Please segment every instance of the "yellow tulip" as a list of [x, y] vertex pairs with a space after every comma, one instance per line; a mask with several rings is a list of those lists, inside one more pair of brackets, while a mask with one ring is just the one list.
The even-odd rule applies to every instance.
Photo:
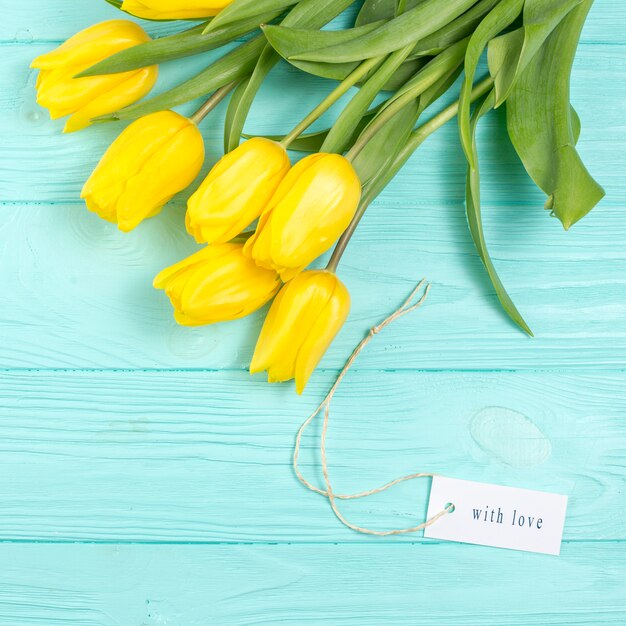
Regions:
[[153, 66], [115, 74], [74, 78], [80, 72], [117, 52], [150, 40], [150, 38], [140, 26], [128, 20], [111, 20], [94, 25], [74, 35], [59, 47], [34, 59], [30, 66], [40, 70], [36, 83], [38, 103], [49, 110], [51, 117], [55, 119], [70, 115], [63, 131], [72, 132], [88, 126], [92, 118], [112, 112], [129, 105], [146, 95], [153, 86], [157, 78], [158, 68]]
[[293, 167], [282, 181], [261, 216], [255, 234], [246, 243], [245, 251], [261, 266], [278, 271], [284, 281], [288, 281], [317, 257], [329, 249], [347, 227], [359, 204], [361, 189], [360, 181], [350, 162], [341, 155], [320, 153], [305, 157]]
[[295, 378], [297, 393], [302, 393], [312, 373], [346, 319], [350, 308], [350, 297], [347, 289], [334, 273], [326, 270], [302, 272], [283, 287], [271, 306], [258, 339], [250, 368], [251, 373], [267, 370], [269, 382], [281, 382]]
[[189, 185], [198, 175], [204, 159], [204, 144], [200, 131], [190, 119], [171, 111], [163, 111], [147, 115], [131, 123], [110, 146], [85, 184], [81, 193], [89, 209], [108, 221], [116, 222], [121, 231], [130, 231], [144, 219], [156, 214], [177, 193]]
[[209, 173], [198, 189], [189, 199], [186, 220], [187, 231], [200, 243], [226, 242], [242, 232], [246, 226], [258, 218], [279, 184], [290, 168], [290, 163], [285, 149], [279, 143], [263, 138], [252, 138], [221, 158]]
[[276, 272], [259, 267], [242, 252], [243, 244], [225, 243], [208, 246], [184, 260], [162, 271], [154, 280], [154, 288], [164, 289], [175, 310], [174, 317], [179, 324], [192, 326], [208, 324], [240, 318], [257, 310], [272, 298], [280, 287], [280, 280]]
[[124, 11], [138, 17], [150, 19], [188, 19], [214, 16], [234, 0], [123, 0], [121, 8]]

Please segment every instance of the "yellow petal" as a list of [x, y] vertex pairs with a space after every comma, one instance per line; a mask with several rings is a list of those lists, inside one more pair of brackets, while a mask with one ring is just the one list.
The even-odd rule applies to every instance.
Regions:
[[73, 132], [90, 125], [92, 118], [113, 112], [131, 104], [146, 95], [152, 88], [156, 82], [158, 71], [157, 66], [152, 66], [130, 73], [119, 74], [122, 76], [130, 75], [122, 82], [92, 99], [84, 106], [76, 111], [68, 120], [63, 132]]
[[272, 305], [259, 337], [251, 365], [251, 372], [267, 369], [270, 381], [282, 381], [294, 378], [297, 356], [312, 327], [333, 293], [335, 282], [332, 274], [325, 271], [308, 271], [301, 274], [285, 285]]
[[196, 192], [189, 198], [186, 219], [187, 230], [200, 242], [217, 243], [228, 241], [244, 230], [249, 224], [259, 217], [278, 185], [289, 169], [290, 165], [286, 151], [280, 144], [263, 138], [252, 138], [224, 156], [211, 170]]
[[298, 394], [302, 393], [311, 375], [346, 320], [350, 309], [350, 298], [348, 290], [335, 276], [336, 280], [335, 288], [328, 302], [311, 328], [309, 333], [302, 345], [297, 356], [295, 370], [296, 390]]
[[155, 285], [164, 288], [180, 318], [186, 324], [208, 324], [240, 318], [253, 312], [262, 306], [275, 295], [281, 285], [277, 274], [260, 268], [242, 252], [242, 244], [227, 243], [210, 245], [201, 251], [165, 270], [155, 280]]
[[75, 34], [54, 50], [37, 57], [31, 62], [31, 67], [41, 69], [52, 69], [61, 67], [91, 65], [117, 52], [127, 48], [151, 40], [145, 32], [139, 25], [129, 20], [109, 20], [91, 26]]
[[186, 258], [161, 271], [154, 279], [153, 286], [158, 289], [164, 289], [170, 278], [184, 269], [195, 263], [211, 259], [215, 259], [229, 252], [231, 248], [229, 244], [222, 247], [211, 246], [207, 246]]
[[308, 156], [294, 166], [280, 184], [260, 218], [255, 234], [249, 241], [245, 249], [261, 266], [277, 270], [285, 282], [290, 280], [316, 258], [328, 250], [349, 224], [356, 211], [360, 199], [361, 187], [360, 182], [350, 162], [341, 155], [320, 153]]
[[200, 170], [204, 156], [204, 145], [200, 132], [190, 120], [172, 111], [163, 111], [145, 116], [130, 124], [111, 145], [102, 158], [83, 188], [81, 197], [89, 198], [90, 209], [106, 214], [115, 211], [119, 228], [126, 231], [133, 228], [145, 218], [156, 213], [172, 196], [192, 182]]
[[231, 0], [181, 0], [174, 3], [170, 0], [123, 0], [122, 10], [138, 17], [149, 19], [190, 19], [200, 17], [207, 17], [215, 15], [233, 1]]

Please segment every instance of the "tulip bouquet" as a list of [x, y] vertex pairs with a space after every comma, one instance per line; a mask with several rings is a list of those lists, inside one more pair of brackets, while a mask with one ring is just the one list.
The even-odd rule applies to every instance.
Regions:
[[[37, 97], [53, 118], [68, 117], [64, 131], [75, 131], [97, 122], [130, 121], [102, 158], [81, 191], [88, 209], [127, 232], [158, 212], [177, 193], [194, 183], [204, 163], [204, 143], [197, 125], [223, 100], [229, 98], [224, 126], [224, 154], [189, 198], [185, 226], [190, 235], [205, 248], [159, 273], [153, 286], [164, 290], [173, 305], [176, 322], [185, 325], [210, 324], [246, 316], [272, 300], [251, 363], [251, 372], [267, 370], [270, 382], [294, 379], [299, 393], [348, 315], [351, 297], [336, 273], [339, 261], [365, 210], [426, 138], [457, 116], [460, 141], [467, 160], [466, 212], [471, 235], [502, 306], [514, 322], [530, 335], [530, 330], [504, 288], [489, 257], [482, 228], [476, 126], [490, 110], [506, 104], [508, 134], [528, 174], [548, 196], [546, 207], [567, 229], [598, 204], [604, 192], [584, 166], [576, 149], [581, 123], [569, 100], [570, 73], [580, 33], [593, 0], [330, 0], [107, 0], [127, 16], [92, 26], [32, 62], [38, 70]], [[257, 92], [274, 65], [285, 61], [304, 72], [336, 81], [332, 92], [283, 136], [244, 135], [243, 128]], [[159, 64], [226, 46], [225, 52], [196, 75], [168, 90], [143, 100], [155, 83]], [[181, 20], [182, 29], [153, 41], [129, 16], [154, 20]], [[307, 129], [352, 88], [352, 96], [329, 129], [307, 133]], [[452, 90], [457, 99], [422, 122], [425, 111]], [[322, 28], [342, 14], [357, 17], [351, 27], [336, 30]], [[199, 98], [207, 99], [189, 118], [171, 109]], [[306, 269], [335, 246], [326, 269]], [[486, 75], [476, 80], [480, 57], [487, 52]], [[310, 153], [292, 165], [288, 151]]]

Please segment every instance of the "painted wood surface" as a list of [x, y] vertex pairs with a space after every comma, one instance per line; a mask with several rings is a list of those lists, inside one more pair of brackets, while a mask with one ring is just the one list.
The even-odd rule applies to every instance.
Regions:
[[[83, 180], [120, 127], [105, 125], [66, 137], [35, 103], [30, 60], [89, 23], [119, 15], [102, 1], [28, 0], [5, 10], [0, 28], [0, 265], [3, 289], [0, 329], [0, 624], [105, 626], [301, 624], [588, 625], [626, 623], [626, 523], [623, 516], [626, 461], [626, 135], [626, 5], [619, 0], [596, 0], [583, 35], [573, 74], [573, 101], [582, 118], [581, 153], [608, 193], [600, 206], [567, 234], [542, 209], [544, 198], [529, 182], [504, 136], [502, 114], [489, 115], [480, 132], [487, 236], [498, 271], [538, 337], [525, 338], [502, 316], [470, 241], [462, 206], [464, 165], [453, 123], [428, 141], [366, 215], [340, 269], [353, 297], [352, 315], [302, 398], [289, 385], [269, 386], [246, 371], [262, 316], [205, 329], [184, 329], [174, 325], [167, 301], [149, 285], [156, 271], [196, 249], [181, 227], [185, 195], [128, 236], [86, 212], [77, 197]], [[289, 468], [295, 430], [319, 400], [352, 347], [424, 275], [434, 283], [425, 308], [386, 330], [368, 347], [336, 397], [328, 446], [333, 480], [343, 490], [369, 488], [410, 470], [428, 470], [458, 477], [567, 493], [570, 498], [562, 555], [558, 558], [425, 540], [420, 536], [379, 539], [354, 534], [338, 524], [325, 501], [301, 488]], [[282, 66], [274, 72], [254, 105], [247, 131], [283, 132], [331, 86]], [[408, 525], [424, 515], [428, 483], [404, 485], [390, 493], [343, 506], [351, 520], [380, 528]], [[162, 68], [159, 90], [193, 73], [217, 52]], [[222, 108], [204, 122], [210, 166], [220, 155]], [[304, 466], [314, 480], [319, 478], [316, 429], [306, 439]], [[152, 34], [169, 33], [171, 25], [145, 22]]]
[[[0, 572], [0, 615], [5, 623], [32, 626], [59, 624], [118, 626], [208, 625], [241, 626], [323, 624], [327, 626], [360, 626], [438, 624], [481, 626], [487, 623], [510, 626], [583, 625], [622, 625], [626, 620], [622, 587], [626, 556], [624, 544], [565, 544], [561, 558], [453, 545], [393, 545], [385, 542], [374, 545], [262, 545], [248, 546], [205, 545], [151, 546], [143, 545], [1, 545], [0, 558], [5, 565]], [[588, 552], [593, 551], [598, 559], [591, 564]]]
[[[300, 399], [288, 388], [271, 387], [243, 372], [44, 372], [6, 373], [0, 401], [3, 413], [0, 499], [4, 504], [0, 524], [0, 536], [11, 540], [162, 541], [336, 541], [377, 543], [378, 539], [355, 534], [337, 523], [326, 501], [300, 487], [290, 467], [294, 433], [331, 381], [331, 372], [319, 377]], [[351, 375], [334, 400], [328, 450], [335, 487], [340, 492], [361, 491], [415, 471], [428, 471], [481, 481], [490, 481], [569, 494], [566, 539], [626, 540], [626, 522], [616, 506], [624, 487], [623, 460], [626, 453], [626, 390], [622, 374], [357, 372]], [[401, 485], [392, 492], [341, 506], [353, 520], [380, 528], [407, 526], [424, 513], [428, 482]], [[313, 481], [322, 482], [317, 463], [319, 424], [305, 439], [304, 468]], [[397, 541], [417, 541], [421, 537], [403, 536]]]

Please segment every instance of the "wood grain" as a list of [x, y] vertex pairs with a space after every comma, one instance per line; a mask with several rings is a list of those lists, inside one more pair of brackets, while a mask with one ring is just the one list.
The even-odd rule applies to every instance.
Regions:
[[[34, 41], [61, 41], [97, 21], [109, 19], [118, 19], [124, 16], [101, 0], [97, 0], [87, 3], [82, 0], [58, 0], [54, 2], [44, 2], [40, 0], [29, 0], [29, 2], [17, 2], [6, 12], [0, 25], [0, 42], [11, 42], [30, 43]], [[626, 18], [626, 7], [617, 0], [595, 0], [595, 5], [583, 34], [584, 41], [610, 43], [615, 42], [624, 43], [623, 33], [619, 28]], [[181, 27], [170, 22], [159, 22], [138, 20], [152, 36], [161, 36]], [[353, 15], [361, 2], [356, 2], [354, 8], [347, 15], [336, 20], [336, 26], [353, 23]]]
[[[472, 245], [461, 205], [423, 207], [417, 210], [378, 205], [366, 216], [339, 270], [354, 299], [350, 319], [322, 363], [323, 368], [339, 368], [363, 333], [397, 305], [423, 275], [433, 282], [432, 293], [423, 309], [395, 324], [367, 349], [356, 365], [362, 369], [544, 369], [548, 367], [582, 369], [622, 369], [626, 361], [626, 214], [600, 208], [567, 234], [542, 212], [519, 211], [519, 207], [486, 207], [486, 227], [495, 262], [514, 298], [538, 336], [532, 340], [523, 336], [502, 314]], [[263, 314], [235, 322], [194, 329], [175, 325], [168, 300], [150, 285], [157, 271], [197, 249], [183, 229], [182, 206], [172, 208], [127, 235], [75, 204], [34, 205], [8, 204], [0, 207], [0, 229], [4, 243], [0, 256], [5, 306], [0, 309], [0, 368], [101, 368], [105, 367], [241, 369], [248, 366]]]
[[[289, 466], [295, 432], [332, 378], [319, 375], [301, 399], [287, 386], [269, 386], [243, 372], [26, 372], [2, 374], [0, 393], [0, 458], [2, 515], [0, 519], [0, 540], [161, 541], [342, 541], [378, 541], [347, 530], [336, 521], [325, 501], [298, 484]], [[626, 376], [622, 373], [596, 375], [540, 373], [360, 373], [350, 376], [336, 398], [329, 440], [329, 455], [335, 487], [340, 491], [363, 490], [412, 471], [431, 471], [463, 478], [552, 491], [570, 496], [565, 536], [569, 540], [626, 539], [626, 524], [619, 508], [626, 464]], [[399, 486], [394, 492], [343, 506], [353, 520], [378, 528], [403, 527], [424, 516], [428, 482]], [[313, 480], [319, 480], [317, 427], [307, 437], [303, 466]]]
[[[120, 131], [119, 124], [103, 124], [80, 133], [62, 135], [63, 120], [50, 121], [47, 112], [35, 103], [34, 83], [37, 72], [27, 69], [34, 56], [50, 49], [50, 45], [34, 44], [29, 46], [9, 44], [3, 47], [5, 53], [0, 59], [0, 138], [5, 147], [0, 154], [0, 201], [78, 201], [82, 184], [106, 147]], [[579, 146], [589, 168], [606, 188], [609, 195], [602, 207], [622, 206], [626, 201], [626, 193], [622, 184], [626, 160], [621, 146], [626, 138], [620, 107], [611, 104], [624, 101], [626, 87], [621, 79], [626, 71], [626, 47], [615, 44], [590, 44], [581, 46], [573, 73], [573, 104], [581, 113], [583, 128]], [[427, 141], [394, 181], [381, 203], [409, 208], [463, 202], [465, 163], [459, 144], [456, 123], [450, 123]], [[259, 94], [246, 125], [247, 133], [285, 133], [332, 88], [332, 82], [299, 73], [289, 65], [283, 64], [275, 69]], [[487, 117], [481, 126], [478, 138], [484, 173], [483, 195], [487, 203], [534, 206], [541, 215], [545, 198], [534, 186], [522, 168], [505, 134], [503, 111]], [[184, 78], [192, 75], [222, 53], [212, 52], [190, 60], [166, 65], [161, 72], [157, 92], [164, 90]], [[205, 119], [201, 127], [207, 139], [207, 167], [221, 155], [224, 106]], [[333, 109], [320, 121], [319, 126], [326, 126], [337, 113]], [[46, 161], [47, 167], [34, 167], [32, 147], [37, 144], [35, 164]], [[180, 110], [189, 113], [195, 105], [184, 105]]]
[[[339, 269], [353, 296], [352, 315], [301, 399], [290, 385], [270, 386], [245, 372], [262, 316], [196, 330], [175, 326], [167, 300], [150, 286], [154, 273], [196, 249], [181, 227], [186, 194], [128, 236], [88, 213], [77, 198], [83, 182], [121, 126], [104, 125], [68, 136], [35, 102], [32, 58], [95, 21], [121, 16], [102, 0], [32, 0], [11, 3], [0, 24], [0, 370], [0, 623], [9, 626], [206, 626], [299, 625], [590, 626], [626, 623], [626, 523], [623, 516], [626, 463], [626, 161], [623, 111], [626, 100], [626, 4], [619, 0], [597, 0], [586, 24], [573, 73], [573, 101], [582, 118], [581, 153], [608, 193], [600, 206], [567, 234], [542, 209], [544, 198], [530, 183], [504, 136], [503, 112], [488, 117], [479, 131], [486, 234], [497, 269], [538, 338], [526, 339], [502, 316], [470, 241], [463, 209], [464, 164], [454, 123], [429, 140], [367, 214]], [[361, 490], [418, 468], [463, 478], [565, 493], [570, 497], [562, 554], [559, 558], [403, 537], [382, 540], [353, 534], [338, 523], [324, 500], [306, 491], [293, 476], [289, 462], [296, 428], [319, 400], [353, 346], [424, 275], [434, 283], [426, 307], [387, 330], [368, 347], [336, 397], [328, 445], [333, 482], [341, 490]], [[285, 132], [333, 86], [280, 65], [260, 92], [246, 128], [250, 132]], [[403, 485], [390, 493], [342, 506], [352, 521], [380, 528], [406, 526], [424, 515], [428, 483]], [[193, 74], [220, 53], [163, 66], [157, 91]], [[202, 124], [208, 155], [205, 170], [220, 156], [223, 106]], [[305, 471], [319, 481], [316, 429], [307, 437], [303, 460]], [[181, 27], [167, 23], [141, 22], [157, 37]]]
[[296, 545], [228, 546], [1, 545], [0, 558], [4, 565], [0, 574], [0, 615], [7, 625], [48, 626], [53, 623], [86, 626], [203, 626], [210, 624], [241, 626], [323, 624], [327, 626], [427, 625], [482, 626], [488, 622], [500, 626], [575, 626], [622, 625], [626, 620], [623, 596], [626, 545], [581, 544], [565, 545], [560, 558], [454, 545], [330, 545], [325, 547]]

